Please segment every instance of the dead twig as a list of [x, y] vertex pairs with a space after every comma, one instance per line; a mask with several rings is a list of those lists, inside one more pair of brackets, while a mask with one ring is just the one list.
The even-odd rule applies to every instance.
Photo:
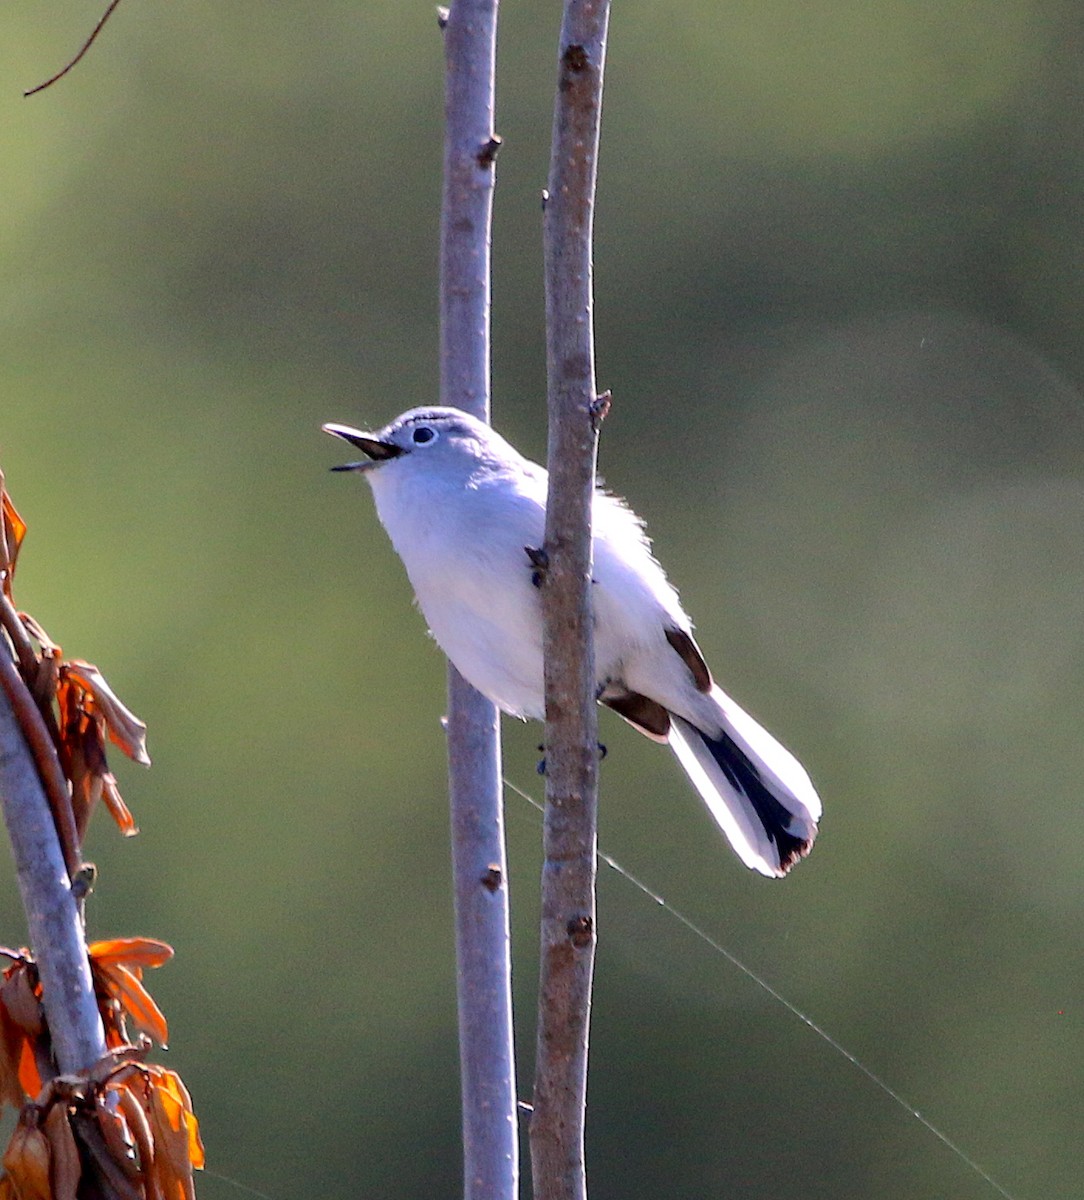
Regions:
[[104, 26], [114, 11], [118, 6], [121, 0], [110, 0], [109, 4], [90, 34], [74, 57], [59, 71], [48, 79], [23, 93], [25, 99], [50, 87], [70, 72], [81, 60], [87, 53], [101, 32]]

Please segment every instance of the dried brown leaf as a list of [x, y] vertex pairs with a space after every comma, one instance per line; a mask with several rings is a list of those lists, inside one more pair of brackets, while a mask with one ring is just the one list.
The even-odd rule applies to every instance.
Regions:
[[0, 1103], [7, 1102], [20, 1109], [28, 1097], [36, 1096], [41, 1089], [41, 1078], [37, 1060], [37, 1046], [45, 1028], [40, 1005], [31, 976], [32, 967], [25, 961], [19, 961], [6, 971], [0, 987]]
[[[165, 1200], [155, 1172], [156, 1149], [152, 1128], [146, 1106], [149, 1102], [127, 1085], [118, 1090], [119, 1107], [126, 1120], [134, 1145], [139, 1168], [139, 1178], [143, 1184], [147, 1200]], [[138, 1077], [142, 1089], [146, 1077], [141, 1073]]]
[[107, 809], [125, 838], [138, 835], [139, 830], [131, 813], [118, 790], [114, 776], [110, 773], [104, 776], [101, 781], [102, 786], [101, 797]]
[[102, 800], [124, 836], [132, 836], [139, 831], [121, 796], [115, 778], [109, 771], [106, 753], [107, 736], [137, 762], [150, 765], [145, 746], [145, 726], [119, 702], [95, 666], [81, 661], [60, 663], [55, 695], [58, 712], [59, 754], [71, 788], [71, 804], [78, 836], [84, 835], [94, 808]]
[[99, 1009], [103, 1022], [107, 1049], [112, 1052], [118, 1051], [130, 1045], [131, 1040], [124, 1025], [123, 1010], [118, 1002], [110, 998], [103, 999], [99, 995]]
[[15, 1190], [18, 1200], [52, 1200], [49, 1174], [50, 1162], [49, 1142], [42, 1130], [36, 1124], [40, 1111], [35, 1106], [28, 1105], [23, 1109], [2, 1161]]
[[53, 641], [37, 620], [27, 612], [20, 612], [19, 617], [28, 634], [38, 642], [43, 656], [49, 658], [61, 659], [62, 655], [61, 647]]
[[81, 1171], [80, 1157], [69, 1121], [68, 1107], [65, 1103], [57, 1102], [52, 1105], [44, 1123], [44, 1130], [49, 1142], [51, 1157], [50, 1177], [53, 1200], [76, 1200]]
[[[95, 1115], [105, 1148], [112, 1162], [116, 1164], [128, 1179], [135, 1180], [140, 1179], [140, 1169], [136, 1157], [135, 1140], [131, 1132], [130, 1123], [123, 1114], [124, 1106], [122, 1101], [119, 1111], [112, 1103], [112, 1093], [99, 1097], [95, 1105]], [[140, 1109], [140, 1116], [145, 1127], [147, 1122]], [[122, 1099], [126, 1092], [122, 1090], [118, 1094]]]
[[121, 703], [96, 666], [81, 660], [72, 660], [62, 666], [62, 673], [77, 681], [93, 699], [95, 711], [104, 721], [109, 737], [126, 755], [142, 765], [149, 766], [151, 761], [146, 749], [146, 725]]
[[8, 1103], [19, 1109], [25, 1101], [26, 1095], [20, 1081], [19, 1071], [24, 1035], [0, 1005], [0, 1103]]
[[[56, 695], [59, 679], [59, 670], [60, 660], [51, 650], [43, 648], [40, 653], [34, 675], [26, 681], [39, 707], [45, 709], [49, 706]], [[28, 619], [24, 616], [24, 621]]]
[[150, 995], [133, 973], [121, 964], [114, 962], [106, 964], [94, 963], [93, 973], [98, 988], [120, 1004], [125, 1013], [139, 1030], [164, 1047], [168, 1041], [168, 1027], [164, 1016]]
[[62, 737], [65, 748], [65, 772], [70, 783], [73, 818], [80, 837], [84, 835], [91, 816], [103, 791], [103, 777], [89, 767], [84, 753], [86, 738], [83, 732], [76, 732], [73, 737], [68, 735], [69, 726], [62, 725]]
[[40, 1000], [36, 992], [36, 980], [32, 981], [30, 969], [24, 964], [20, 963], [9, 971], [0, 987], [0, 1001], [10, 1018], [25, 1034], [36, 1037], [44, 1031], [44, 1020]]

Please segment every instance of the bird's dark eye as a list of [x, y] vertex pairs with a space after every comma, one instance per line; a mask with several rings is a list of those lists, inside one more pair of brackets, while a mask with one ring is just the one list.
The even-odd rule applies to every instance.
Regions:
[[412, 434], [412, 439], [415, 444], [422, 445], [430, 442], [435, 439], [437, 435], [435, 430], [428, 426], [422, 426], [415, 428]]

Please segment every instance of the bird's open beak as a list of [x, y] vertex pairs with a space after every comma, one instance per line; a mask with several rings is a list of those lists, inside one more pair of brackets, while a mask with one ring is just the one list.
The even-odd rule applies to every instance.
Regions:
[[363, 471], [371, 468], [386, 460], [396, 457], [403, 453], [402, 448], [392, 443], [382, 441], [370, 434], [362, 432], [352, 427], [335, 423], [327, 423], [322, 426], [323, 431], [344, 440], [361, 450], [367, 457], [363, 460], [332, 467], [332, 471]]

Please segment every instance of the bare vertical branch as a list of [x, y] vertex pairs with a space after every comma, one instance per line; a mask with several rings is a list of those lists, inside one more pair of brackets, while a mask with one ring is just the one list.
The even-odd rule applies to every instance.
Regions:
[[[514, 1200], [518, 1185], [518, 1138], [512, 1031], [509, 911], [502, 805], [499, 719], [496, 707], [469, 686], [449, 664], [447, 724], [456, 921], [457, 966], [464, 1153], [464, 1193], [468, 1200]], [[500, 143], [493, 128], [497, 0], [455, 0], [449, 10], [441, 10], [446, 62], [444, 182], [441, 228], [441, 400], [488, 420], [490, 369], [490, 239], [495, 156]]]
[[[0, 801], [15, 860], [18, 883], [28, 923], [29, 938], [42, 983], [42, 1000], [59, 1070], [67, 1075], [91, 1068], [106, 1052], [102, 1024], [95, 1000], [83, 932], [56, 829], [37, 769], [4, 688], [0, 688]], [[6, 640], [0, 635], [0, 669], [13, 678], [13, 684], [23, 686], [9, 657]]]
[[544, 220], [549, 428], [546, 548], [548, 562], [543, 593], [546, 706], [546, 786], [538, 1043], [531, 1136], [532, 1170], [536, 1200], [585, 1200], [584, 1128], [591, 991], [596, 931], [595, 891], [598, 763], [591, 588], [591, 515], [600, 406], [596, 396], [592, 316], [592, 225], [609, 0], [566, 0], [561, 36], [549, 182]]

